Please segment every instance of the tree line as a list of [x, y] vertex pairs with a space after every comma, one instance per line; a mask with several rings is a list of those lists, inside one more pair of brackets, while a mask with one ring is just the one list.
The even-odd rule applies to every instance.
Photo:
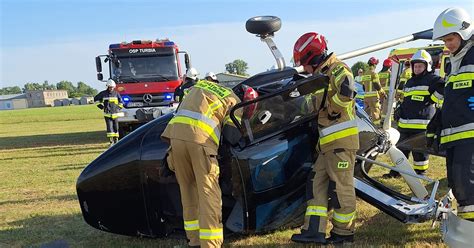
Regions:
[[0, 95], [17, 94], [26, 93], [26, 91], [37, 90], [67, 90], [69, 98], [70, 97], [95, 96], [99, 92], [90, 86], [83, 82], [79, 82], [75, 85], [69, 81], [64, 80], [54, 84], [49, 84], [48, 80], [41, 83], [26, 83], [21, 89], [19, 86], [7, 87], [0, 88]]

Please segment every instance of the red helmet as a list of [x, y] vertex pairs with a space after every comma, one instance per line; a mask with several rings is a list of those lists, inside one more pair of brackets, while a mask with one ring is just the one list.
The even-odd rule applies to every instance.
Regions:
[[391, 67], [392, 65], [392, 60], [387, 58], [387, 59], [384, 60], [383, 65], [385, 67]]
[[[256, 91], [251, 87], [244, 84], [242, 86], [244, 93], [243, 101], [250, 101], [256, 99], [259, 95], [257, 91]], [[254, 104], [250, 104], [244, 107], [243, 118], [248, 119], [250, 119], [254, 113], [257, 107], [257, 103], [252, 103]]]
[[374, 57], [372, 57], [368, 60], [368, 64], [371, 65], [377, 65], [379, 62], [379, 60]]
[[297, 66], [304, 65], [317, 64], [320, 57], [326, 53], [327, 49], [327, 42], [324, 36], [320, 34], [314, 32], [310, 32], [301, 36], [296, 42], [294, 46], [293, 55], [294, 61]]

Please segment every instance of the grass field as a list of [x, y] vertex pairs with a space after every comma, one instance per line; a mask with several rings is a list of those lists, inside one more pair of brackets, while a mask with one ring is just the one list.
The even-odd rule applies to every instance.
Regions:
[[[76, 180], [83, 168], [107, 148], [108, 143], [105, 137], [105, 125], [100, 111], [92, 105], [54, 108], [28, 109], [0, 112], [0, 247], [46, 247], [50, 246], [63, 247], [170, 247], [186, 244], [183, 240], [156, 240], [135, 238], [109, 234], [90, 227], [83, 221], [75, 191]], [[362, 201], [358, 199], [357, 233], [355, 246], [379, 246], [444, 247], [439, 230], [430, 228], [431, 223], [406, 225], [399, 222]], [[247, 246], [276, 247], [292, 245], [289, 241], [290, 236], [299, 230], [293, 229], [280, 231], [265, 235], [245, 237], [236, 237], [226, 240], [228, 246]], [[441, 180], [442, 194], [446, 189], [444, 158], [432, 157], [428, 176]], [[402, 183], [390, 179], [389, 183], [402, 190], [406, 190]], [[386, 171], [377, 168], [370, 172], [375, 176], [379, 176]]]

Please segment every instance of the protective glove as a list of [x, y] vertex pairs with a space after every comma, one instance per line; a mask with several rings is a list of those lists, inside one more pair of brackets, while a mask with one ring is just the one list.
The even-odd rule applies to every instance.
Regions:
[[102, 110], [104, 109], [104, 105], [102, 104], [97, 104], [97, 107]]
[[442, 129], [441, 124], [441, 112], [438, 108], [435, 114], [427, 126], [426, 137], [427, 148], [428, 147], [432, 147], [436, 153], [439, 151], [440, 140], [441, 130]]
[[472, 97], [468, 98], [468, 101], [469, 105], [468, 105], [471, 110], [474, 111], [474, 96], [470, 96]]

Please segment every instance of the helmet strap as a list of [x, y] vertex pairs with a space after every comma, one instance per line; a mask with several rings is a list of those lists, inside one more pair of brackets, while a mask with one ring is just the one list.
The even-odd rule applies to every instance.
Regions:
[[461, 38], [461, 42], [459, 47], [453, 54], [454, 56], [460, 52], [464, 47], [467, 43], [467, 41], [462, 39]]

